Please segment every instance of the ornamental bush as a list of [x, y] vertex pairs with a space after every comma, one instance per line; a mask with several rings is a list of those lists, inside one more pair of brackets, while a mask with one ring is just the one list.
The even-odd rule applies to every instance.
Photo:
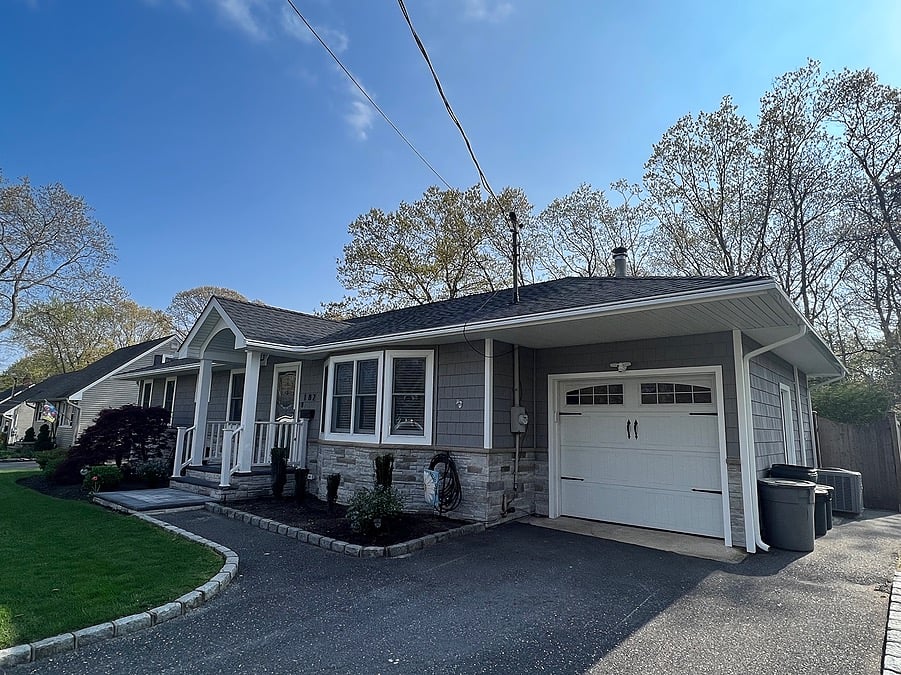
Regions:
[[29, 427], [25, 432], [23, 439], [22, 438], [23, 442], [29, 442], [33, 443], [36, 439], [35, 435], [35, 431], [33, 427]]
[[41, 470], [45, 470], [49, 462], [57, 459], [57, 466], [60, 461], [66, 458], [68, 454], [67, 449], [53, 449], [34, 453], [35, 460], [39, 466]]
[[378, 530], [389, 525], [391, 519], [397, 516], [402, 512], [403, 504], [400, 494], [394, 489], [379, 486], [371, 490], [364, 488], [355, 493], [348, 506], [346, 514], [353, 530], [367, 536], [374, 534]]
[[50, 435], [50, 427], [46, 424], [42, 424], [37, 435], [34, 449], [37, 451], [47, 451], [53, 449], [54, 445], [55, 445]]
[[814, 410], [821, 416], [836, 422], [850, 424], [864, 424], [877, 421], [885, 417], [892, 406], [892, 396], [888, 391], [876, 385], [857, 380], [846, 380], [825, 386], [811, 388], [811, 398]]
[[122, 479], [122, 473], [118, 466], [112, 465], [99, 465], [97, 466], [91, 466], [84, 477], [83, 484], [84, 489], [89, 491], [96, 492], [106, 489], [116, 488]]
[[155, 458], [144, 461], [140, 461], [131, 465], [131, 469], [133, 473], [138, 479], [152, 487], [164, 482], [171, 472], [171, 467], [170, 462], [162, 458]]
[[81, 468], [88, 465], [95, 466], [111, 460], [119, 467], [124, 460], [139, 461], [171, 455], [170, 436], [168, 429], [170, 413], [162, 408], [143, 408], [132, 404], [119, 408], [102, 410], [93, 424], [84, 431], [69, 452], [69, 458], [57, 469], [56, 480], [65, 483], [75, 483], [79, 481]]

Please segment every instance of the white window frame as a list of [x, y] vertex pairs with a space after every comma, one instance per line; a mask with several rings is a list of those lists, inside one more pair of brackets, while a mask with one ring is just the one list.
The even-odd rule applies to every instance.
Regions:
[[[152, 407], [153, 385], [153, 379], [146, 379], [140, 381], [137, 403], [138, 407]], [[144, 406], [145, 392], [149, 390], [149, 395], [147, 398], [147, 405]]]
[[[350, 440], [374, 443], [378, 443], [381, 436], [381, 428], [382, 412], [381, 399], [383, 387], [384, 369], [384, 352], [368, 352], [338, 356], [329, 358], [325, 370], [327, 381], [324, 421], [325, 429], [323, 436], [326, 440]], [[354, 371], [353, 387], [351, 395], [352, 404], [351, 413], [351, 427], [349, 432], [334, 432], [331, 428], [332, 422], [333, 392], [335, 381], [335, 366], [342, 363], [362, 361], [367, 360], [377, 360], [376, 413], [375, 433], [369, 434], [353, 433], [353, 423], [356, 401], [357, 369], [355, 364]]]
[[[386, 354], [385, 382], [382, 392], [383, 419], [387, 420], [382, 436], [383, 442], [412, 445], [432, 445], [432, 440], [434, 393], [434, 350], [388, 350]], [[425, 358], [425, 384], [424, 397], [425, 403], [423, 433], [419, 435], [391, 435], [391, 414], [393, 395], [393, 361], [399, 358]]]
[[171, 426], [174, 415], [174, 411], [177, 389], [177, 377], [170, 377], [165, 380], [161, 407], [165, 409], [166, 401], [166, 395], [169, 383], [173, 383], [172, 394], [172, 408], [168, 410], [170, 414], [169, 423]]
[[57, 424], [58, 428], [73, 428], [73, 416], [74, 418], [73, 406], [67, 401], [61, 401], [58, 407], [58, 411]]
[[294, 371], [296, 374], [296, 382], [294, 398], [294, 405], [295, 415], [293, 421], [297, 422], [297, 415], [299, 408], [300, 398], [302, 361], [297, 362], [283, 363], [275, 364], [273, 370], [271, 402], [269, 420], [275, 422], [276, 418], [275, 419], [278, 378], [281, 373]]
[[[240, 424], [240, 420], [230, 420], [234, 375], [241, 374], [245, 375], [244, 386], [246, 388], [246, 368], [241, 368], [239, 369], [234, 369], [229, 371], [228, 386], [228, 390], [225, 409], [225, 422], [232, 424]], [[242, 393], [242, 411], [241, 418], [243, 418], [243, 390]]]
[[792, 406], [793, 393], [790, 387], [782, 383], [779, 384], [780, 394], [780, 402], [785, 459], [787, 464], [800, 464], [794, 436], [795, 427]]
[[[435, 351], [430, 350], [388, 350], [381, 352], [357, 353], [331, 357], [327, 360], [324, 371], [326, 381], [323, 420], [324, 427], [320, 435], [323, 440], [374, 443], [388, 443], [402, 445], [416, 445], [429, 446], [433, 444], [433, 421], [435, 400], [434, 379]], [[335, 432], [331, 430], [333, 394], [335, 379], [334, 373], [336, 364], [377, 359], [378, 365], [375, 433], [363, 434], [351, 432]], [[393, 362], [394, 358], [425, 358], [426, 364], [425, 401], [425, 420], [423, 435], [391, 435], [390, 424], [386, 424], [385, 419], [390, 421], [393, 377]], [[356, 406], [356, 366], [354, 372], [354, 386], [351, 396]], [[355, 412], [353, 407], [350, 415], [352, 420]]]

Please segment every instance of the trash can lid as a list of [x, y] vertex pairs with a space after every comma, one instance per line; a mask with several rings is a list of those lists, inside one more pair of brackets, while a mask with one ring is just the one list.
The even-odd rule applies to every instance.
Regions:
[[758, 478], [758, 484], [761, 484], [771, 488], [776, 488], [795, 489], [804, 488], [808, 489], [812, 488], [816, 489], [817, 484], [811, 481], [768, 477], [767, 478]]

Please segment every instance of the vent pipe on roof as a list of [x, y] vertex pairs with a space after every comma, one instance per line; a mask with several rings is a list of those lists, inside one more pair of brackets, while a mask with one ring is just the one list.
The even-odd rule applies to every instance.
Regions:
[[620, 246], [613, 249], [612, 251], [615, 269], [614, 274], [615, 277], [627, 277], [627, 262], [626, 257], [628, 248]]

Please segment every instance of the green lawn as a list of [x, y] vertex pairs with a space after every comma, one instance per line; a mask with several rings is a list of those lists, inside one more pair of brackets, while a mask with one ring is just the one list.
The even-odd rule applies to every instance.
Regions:
[[167, 602], [209, 580], [221, 567], [222, 559], [207, 548], [172, 535], [135, 518], [115, 513], [89, 503], [52, 498], [16, 484], [15, 480], [30, 473], [19, 471], [0, 472], [0, 648], [32, 641], [146, 610]]

